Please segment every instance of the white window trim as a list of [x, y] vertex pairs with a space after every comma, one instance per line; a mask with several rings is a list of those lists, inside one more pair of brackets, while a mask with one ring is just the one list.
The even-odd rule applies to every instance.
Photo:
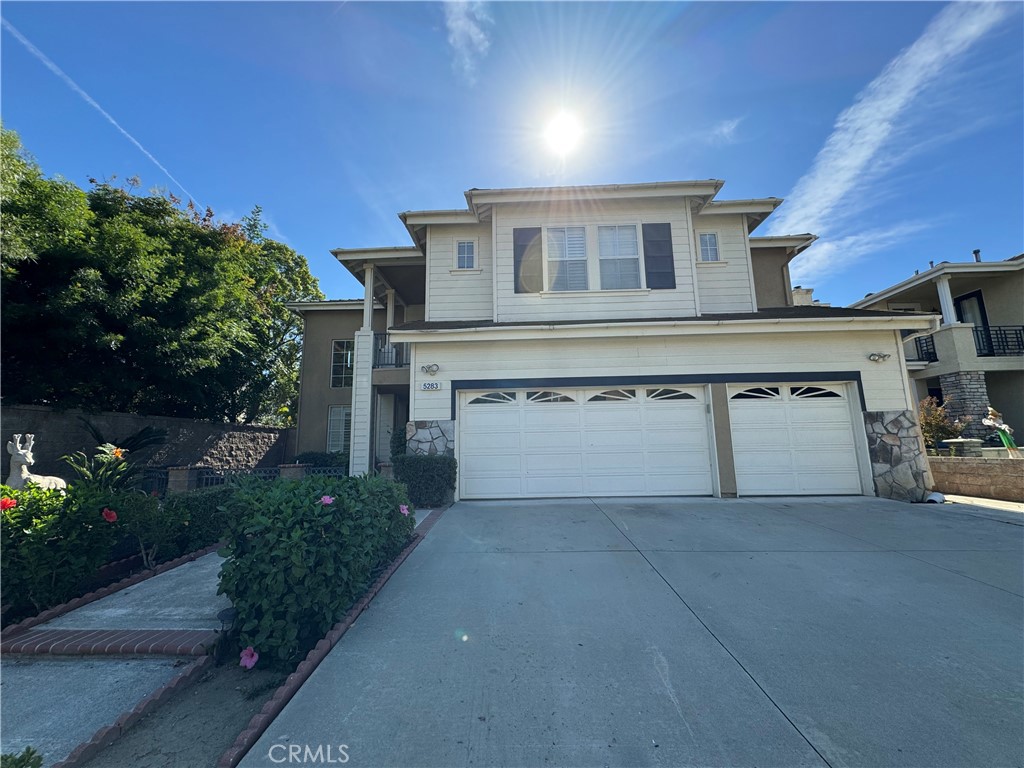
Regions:
[[[479, 238], [461, 237], [454, 237], [452, 242], [453, 260], [453, 267], [451, 271], [460, 273], [479, 272], [481, 271], [480, 263]], [[463, 242], [473, 243], [473, 252], [474, 266], [470, 268], [460, 268], [458, 262], [459, 256], [458, 245]]]
[[[331, 348], [330, 363], [328, 373], [328, 388], [333, 390], [350, 388], [354, 385], [355, 363], [355, 344], [353, 339], [331, 339]], [[351, 362], [352, 382], [347, 386], [334, 386], [334, 379], [333, 371], [334, 363], [334, 345], [339, 342], [346, 342], [350, 345], [349, 354], [351, 358]]]
[[[326, 432], [325, 447], [327, 452], [333, 452], [348, 453], [350, 449], [352, 425], [352, 405], [330, 405], [328, 408], [328, 417], [326, 421]], [[343, 413], [342, 418], [342, 440], [343, 446], [340, 451], [331, 451], [331, 414], [334, 409], [342, 409]], [[348, 430], [348, 435], [344, 434], [345, 420], [344, 412], [347, 412]]]
[[[542, 278], [544, 288], [538, 293], [543, 296], [590, 295], [637, 294], [645, 294], [650, 292], [646, 285], [646, 266], [643, 239], [643, 221], [638, 219], [622, 220], [589, 220], [538, 225], [541, 229], [543, 272]], [[632, 226], [636, 227], [640, 278], [640, 287], [629, 289], [600, 289], [600, 255], [599, 226]], [[585, 231], [585, 239], [587, 251], [587, 290], [553, 291], [546, 289], [549, 284], [548, 229], [562, 229], [567, 227], [583, 227]], [[525, 296], [538, 294], [519, 294]]]
[[481, 274], [483, 270], [480, 268], [466, 269], [468, 268], [454, 268], [448, 271], [453, 275], [472, 275]]
[[[697, 249], [695, 256], [698, 264], [711, 264], [723, 262], [722, 255], [722, 238], [719, 230], [701, 229], [695, 232], [696, 247]], [[718, 258], [714, 260], [704, 260], [702, 257], [701, 240], [700, 242], [701, 235], [714, 235], [716, 239], [716, 245]]]

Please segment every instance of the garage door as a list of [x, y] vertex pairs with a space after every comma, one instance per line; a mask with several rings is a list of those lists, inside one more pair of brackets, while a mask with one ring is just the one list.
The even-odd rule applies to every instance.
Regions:
[[458, 419], [459, 484], [461, 498], [489, 498], [642, 495], [709, 495], [713, 492], [706, 401], [703, 388], [662, 386], [589, 389], [549, 389], [461, 392]]
[[847, 384], [812, 385], [786, 384], [766, 386], [735, 386], [729, 388], [731, 425], [738, 491], [740, 495], [854, 494], [862, 493]]

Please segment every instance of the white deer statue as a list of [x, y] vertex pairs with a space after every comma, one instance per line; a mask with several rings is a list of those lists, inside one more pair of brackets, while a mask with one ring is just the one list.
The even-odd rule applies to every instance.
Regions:
[[29, 468], [34, 462], [32, 451], [34, 443], [34, 434], [25, 434], [26, 442], [23, 448], [21, 444], [21, 434], [14, 434], [14, 440], [7, 443], [7, 449], [11, 457], [11, 471], [6, 485], [15, 490], [24, 488], [27, 483], [31, 482], [44, 489], [65, 489], [67, 485], [66, 481], [59, 477], [30, 474]]

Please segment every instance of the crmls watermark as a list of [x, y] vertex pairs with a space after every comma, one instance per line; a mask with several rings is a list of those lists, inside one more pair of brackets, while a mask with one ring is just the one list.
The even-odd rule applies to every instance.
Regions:
[[268, 751], [268, 757], [273, 763], [304, 764], [343, 764], [349, 761], [348, 745], [326, 745], [274, 744]]

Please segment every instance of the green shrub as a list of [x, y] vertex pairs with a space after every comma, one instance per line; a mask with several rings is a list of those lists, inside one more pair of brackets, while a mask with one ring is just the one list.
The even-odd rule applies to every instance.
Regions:
[[390, 480], [372, 476], [354, 478], [313, 476], [298, 480], [282, 480], [272, 483], [240, 483], [230, 506], [238, 513], [231, 522], [228, 546], [221, 552], [228, 557], [222, 569], [219, 593], [228, 595], [237, 611], [236, 625], [242, 646], [253, 646], [270, 667], [289, 669], [309, 651], [367, 587], [374, 569], [391, 559], [410, 537], [414, 522], [412, 514], [402, 515], [401, 506], [408, 504], [404, 488]]
[[111, 491], [122, 490], [133, 487], [142, 472], [141, 466], [130, 462], [125, 458], [127, 451], [108, 443], [98, 446], [95, 456], [90, 458], [83, 451], [60, 457], [75, 473], [78, 479], [71, 483], [81, 487], [87, 487], [100, 491]]
[[455, 457], [436, 455], [407, 455], [395, 457], [394, 462], [395, 477], [407, 486], [410, 499], [419, 507], [439, 507], [451, 502], [456, 485], [457, 465]]
[[228, 529], [231, 515], [229, 505], [235, 495], [236, 487], [233, 483], [221, 486], [168, 496], [164, 502], [164, 508], [183, 520], [183, 528], [177, 540], [177, 551], [182, 554], [195, 551], [225, 539]]
[[41, 754], [36, 751], [31, 747], [26, 747], [22, 752], [17, 754], [9, 753], [0, 755], [0, 768], [42, 768], [43, 764], [43, 758]]
[[0, 569], [3, 573], [1, 602], [8, 607], [6, 618], [11, 620], [38, 612], [63, 602], [75, 595], [84, 580], [92, 576], [107, 561], [109, 553], [121, 532], [115, 523], [105, 518], [103, 513], [117, 496], [102, 493], [91, 487], [70, 487], [66, 494], [55, 490], [43, 490], [31, 484], [17, 491], [0, 485], [0, 492], [4, 499], [0, 532]]
[[349, 465], [349, 458], [347, 453], [337, 452], [304, 452], [295, 456], [294, 462], [297, 464], [307, 464], [317, 467], [342, 467], [347, 468]]
[[136, 540], [143, 562], [143, 567], [148, 569], [156, 566], [161, 561], [157, 559], [158, 553], [164, 554], [164, 560], [173, 558], [178, 552], [177, 545], [187, 520], [184, 509], [175, 505], [161, 504], [156, 497], [138, 492], [124, 492], [109, 500], [108, 508], [114, 510], [118, 517], [117, 522], [120, 527]]
[[407, 446], [406, 433], [404, 428], [397, 427], [393, 429], [390, 441], [390, 454], [392, 461], [397, 457], [406, 455], [407, 451]]

